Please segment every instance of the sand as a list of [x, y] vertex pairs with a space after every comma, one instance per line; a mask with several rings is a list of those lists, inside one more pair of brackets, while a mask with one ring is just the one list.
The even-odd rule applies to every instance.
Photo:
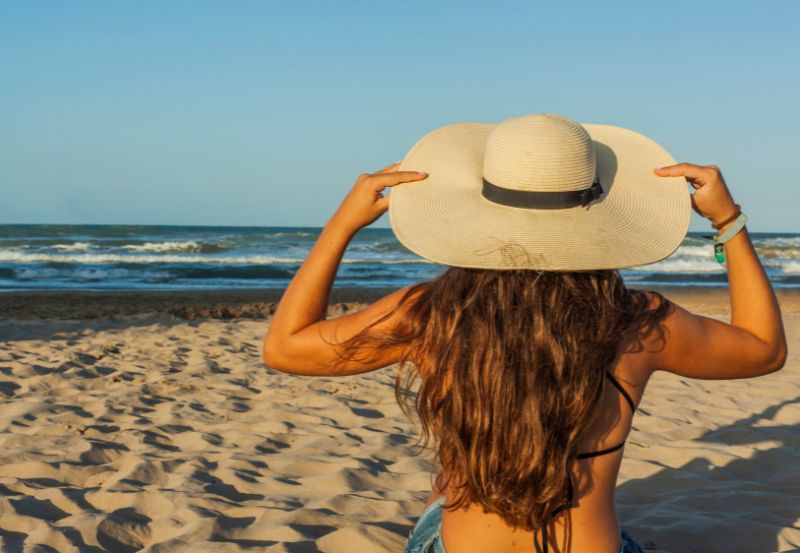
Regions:
[[[0, 303], [0, 550], [17, 552], [326, 552], [399, 552], [428, 494], [433, 466], [426, 455], [414, 456], [414, 429], [394, 401], [392, 367], [365, 375], [336, 379], [286, 376], [261, 365], [260, 346], [276, 296], [254, 292], [249, 295], [223, 294], [4, 294]], [[658, 373], [650, 384], [627, 445], [618, 487], [618, 507], [623, 524], [649, 549], [657, 551], [759, 553], [800, 549], [800, 361], [795, 350], [800, 336], [800, 294], [781, 293], [790, 343], [790, 358], [784, 371], [758, 379], [718, 382], [695, 381]], [[668, 295], [686, 307], [725, 319], [725, 290], [669, 290]], [[368, 301], [369, 293], [338, 293], [334, 300]], [[332, 307], [335, 314], [358, 308], [354, 302]]]

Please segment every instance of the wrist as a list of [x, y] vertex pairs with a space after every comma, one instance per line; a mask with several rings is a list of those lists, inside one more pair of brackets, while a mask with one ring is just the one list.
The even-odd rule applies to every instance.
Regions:
[[725, 220], [714, 228], [719, 232], [715, 235], [709, 235], [703, 236], [714, 242], [714, 254], [716, 259], [721, 265], [726, 266], [726, 261], [725, 246], [733, 239], [744, 232], [748, 218], [740, 209], [737, 203], [735, 218]]
[[733, 227], [736, 222], [735, 220], [725, 224], [717, 229], [717, 236], [722, 236], [728, 230], [732, 227]]
[[722, 244], [726, 244], [733, 238], [745, 230], [748, 219], [746, 215], [742, 213], [740, 213], [735, 220], [728, 223], [726, 222], [723, 226], [718, 229], [718, 233], [714, 239], [716, 243]]
[[713, 228], [721, 232], [723, 227], [727, 227], [731, 223], [741, 214], [741, 206], [732, 202], [729, 206], [717, 213], [708, 216]]
[[323, 233], [330, 235], [349, 241], [360, 229], [346, 222], [346, 221], [334, 214], [328, 221], [323, 229]]

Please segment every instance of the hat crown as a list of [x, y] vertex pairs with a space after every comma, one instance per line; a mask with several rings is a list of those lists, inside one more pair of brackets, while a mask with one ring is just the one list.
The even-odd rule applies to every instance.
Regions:
[[540, 191], [566, 191], [583, 190], [591, 185], [595, 177], [596, 167], [594, 146], [586, 129], [578, 123], [564, 116], [552, 114], [535, 114], [508, 119], [498, 124], [488, 136], [483, 163], [483, 178], [499, 187], [515, 190]]

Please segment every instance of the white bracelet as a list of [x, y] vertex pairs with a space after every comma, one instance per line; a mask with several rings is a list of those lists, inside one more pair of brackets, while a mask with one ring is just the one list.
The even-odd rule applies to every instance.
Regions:
[[744, 213], [741, 213], [733, 222], [731, 226], [722, 234], [715, 237], [714, 241], [720, 244], [725, 244], [743, 229], [748, 219]]
[[744, 213], [741, 213], [732, 223], [731, 225], [724, 233], [715, 235], [704, 235], [704, 237], [714, 242], [714, 248], [715, 258], [721, 265], [725, 266], [726, 260], [724, 249], [724, 245], [743, 229], [748, 219]]

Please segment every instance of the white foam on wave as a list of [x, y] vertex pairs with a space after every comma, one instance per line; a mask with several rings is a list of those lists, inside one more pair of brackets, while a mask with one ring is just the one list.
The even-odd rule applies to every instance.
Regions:
[[784, 274], [795, 275], [800, 273], [800, 262], [796, 261], [791, 261], [793, 262], [788, 262], [782, 265], [781, 264], [781, 269]]
[[269, 238], [282, 237], [310, 237], [314, 235], [308, 232], [297, 231], [299, 232], [280, 232], [272, 234], [266, 234], [265, 236]]
[[776, 247], [765, 247], [761, 246], [756, 248], [758, 255], [765, 259], [776, 259], [780, 260], [795, 259], [800, 259], [800, 249]]
[[[788, 259], [795, 259], [800, 258], [800, 237], [778, 237], [764, 238], [754, 237], [753, 243], [759, 255], [763, 257], [768, 257]], [[696, 243], [692, 245], [685, 243], [679, 247], [674, 256], [696, 256], [701, 257], [710, 256], [713, 249], [712, 242], [703, 240], [702, 243]]]
[[682, 245], [671, 256], [664, 260], [651, 264], [628, 269], [628, 271], [646, 273], [704, 274], [716, 273], [724, 270], [715, 259], [712, 245], [710, 241], [707, 245]]
[[627, 270], [640, 272], [659, 273], [705, 274], [722, 272], [725, 270], [712, 256], [708, 259], [690, 259], [672, 258], [652, 264], [634, 268]]
[[149, 242], [141, 244], [122, 245], [122, 249], [128, 250], [134, 252], [180, 252], [195, 253], [201, 251], [201, 245], [194, 241], [174, 242], [176, 241], [169, 241], [165, 242]]
[[687, 245], [681, 245], [670, 258], [690, 257], [691, 258], [713, 258], [713, 247], [710, 241], [708, 246], [693, 245], [695, 246]]
[[759, 238], [757, 237], [753, 239], [754, 244], [758, 247], [790, 248], [800, 248], [800, 236], [796, 236], [792, 237], [781, 237]]
[[[0, 250], [0, 262], [15, 263], [62, 263], [85, 264], [145, 264], [158, 263], [232, 265], [247, 264], [251, 265], [290, 264], [299, 264], [303, 262], [303, 258], [287, 258], [265, 255], [225, 256], [214, 257], [202, 255], [180, 255], [176, 254], [154, 255], [91, 254], [61, 254], [27, 253], [16, 250]], [[428, 260], [411, 258], [407, 260], [384, 260], [377, 263], [386, 265], [403, 264], [429, 264]], [[376, 263], [372, 260], [350, 259], [345, 258], [342, 264], [353, 264]]]
[[0, 262], [33, 263], [63, 263], [86, 264], [104, 264], [127, 263], [135, 264], [168, 263], [229, 264], [286, 264], [301, 263], [302, 259], [285, 258], [263, 255], [215, 257], [200, 255], [179, 255], [175, 254], [155, 255], [94, 254], [61, 254], [27, 253], [11, 250], [0, 250]]
[[70, 244], [57, 244], [50, 246], [54, 249], [62, 251], [88, 251], [92, 246], [92, 244], [84, 242], [77, 242]]

